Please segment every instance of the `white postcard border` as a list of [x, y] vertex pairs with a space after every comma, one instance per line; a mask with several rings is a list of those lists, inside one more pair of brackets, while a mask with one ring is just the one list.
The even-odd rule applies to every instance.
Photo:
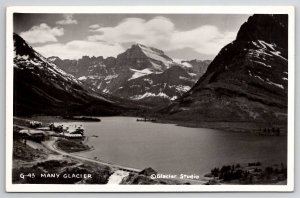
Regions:
[[[240, 191], [247, 192], [290, 192], [294, 190], [294, 114], [295, 80], [295, 12], [293, 6], [15, 6], [7, 8], [6, 31], [6, 191], [9, 192], [227, 192], [225, 191], [236, 192]], [[289, 14], [288, 29], [289, 42], [288, 55], [288, 71], [289, 75], [288, 84], [288, 156], [287, 171], [288, 169], [287, 185], [110, 185], [72, 184], [12, 184], [12, 168], [13, 116], [13, 25], [13, 13], [17, 12], [22, 13], [99, 13], [114, 13], [118, 14], [125, 13], [134, 13], [186, 14], [278, 14]]]

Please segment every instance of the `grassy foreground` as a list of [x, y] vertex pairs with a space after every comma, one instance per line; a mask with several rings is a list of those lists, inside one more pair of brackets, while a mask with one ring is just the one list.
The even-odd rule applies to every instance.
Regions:
[[76, 152], [86, 151], [92, 149], [87, 145], [83, 144], [81, 140], [70, 140], [61, 138], [57, 140], [56, 143], [57, 148], [64, 151], [69, 153]]

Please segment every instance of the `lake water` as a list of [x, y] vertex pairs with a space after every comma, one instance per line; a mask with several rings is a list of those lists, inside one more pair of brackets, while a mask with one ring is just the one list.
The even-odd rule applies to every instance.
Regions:
[[139, 169], [143, 169], [147, 167], [151, 167], [161, 173], [186, 174], [198, 174], [202, 175], [210, 171], [213, 167], [236, 163], [260, 162], [267, 165], [284, 162], [282, 163], [286, 164], [287, 157], [287, 140], [286, 136], [260, 136], [253, 134], [226, 132], [217, 130], [200, 128], [190, 128], [178, 126], [171, 124], [165, 124], [145, 122], [137, 122], [135, 117], [100, 117], [101, 122], [75, 122], [71, 124], [83, 125], [85, 129], [85, 135], [89, 137], [87, 144], [96, 148], [91, 151], [78, 154], [94, 159], [96, 156], [99, 160]]

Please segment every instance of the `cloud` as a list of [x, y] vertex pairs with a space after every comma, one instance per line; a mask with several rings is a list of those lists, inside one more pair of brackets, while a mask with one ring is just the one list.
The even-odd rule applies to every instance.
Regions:
[[117, 44], [113, 45], [108, 45], [104, 43], [98, 42], [94, 42], [82, 40], [75, 40], [64, 44], [60, 43], [50, 44], [38, 47], [34, 47], [35, 50], [40, 53], [46, 57], [55, 56], [57, 56], [63, 59], [78, 59], [85, 55], [90, 56], [101, 56], [106, 57], [111, 56], [115, 56], [123, 52], [124, 52], [124, 50], [121, 46]]
[[56, 22], [56, 24], [63, 25], [78, 24], [77, 20], [74, 19], [72, 14], [65, 14], [63, 15], [64, 19]]
[[99, 29], [101, 26], [98, 24], [94, 24], [89, 26], [90, 31], [93, 31]]
[[172, 35], [171, 39], [170, 40], [171, 45], [168, 47], [172, 50], [177, 49], [175, 48], [180, 49], [187, 47], [193, 48], [196, 51], [203, 54], [210, 55], [216, 55], [220, 50], [223, 47], [234, 40], [236, 35], [236, 32], [220, 32], [218, 28], [216, 26], [206, 25], [205, 25], [192, 30], [186, 31], [175, 31]]
[[221, 32], [216, 26], [208, 25], [201, 26], [190, 30], [184, 31], [176, 29], [174, 23], [169, 19], [165, 17], [156, 17], [147, 21], [140, 18], [126, 18], [116, 26], [112, 27], [101, 27], [93, 31], [98, 33], [87, 37], [89, 41], [99, 41], [111, 43], [121, 43], [136, 42], [166, 50], [172, 50], [181, 49], [189, 47], [200, 53], [211, 55], [216, 55], [222, 47], [235, 39], [236, 32]]
[[[109, 27], [104, 27], [98, 24], [89, 25], [89, 32], [93, 32], [94, 34], [87, 37], [86, 40], [74, 40], [64, 44], [62, 43], [48, 44], [43, 46], [35, 47], [35, 49], [46, 57], [53, 56], [58, 56], [64, 59], [76, 59], [80, 58], [84, 55], [93, 56], [115, 56], [125, 51], [122, 46], [126, 46], [129, 43], [140, 43], [158, 48], [168, 52], [181, 51], [188, 49], [196, 53], [207, 56], [214, 56], [219, 52], [221, 48], [235, 39], [236, 32], [229, 32], [231, 31], [222, 32], [217, 26], [209, 25], [205, 25], [187, 30], [181, 30], [175, 27], [174, 23], [169, 19], [165, 17], [155, 17], [149, 20], [145, 20], [140, 18], [127, 18], [123, 20], [115, 26]], [[32, 43], [52, 41], [53, 42], [57, 41], [56, 37], [63, 34], [63, 28], [51, 28], [45, 24], [40, 24], [42, 25], [33, 27], [29, 32], [34, 32], [34, 34], [26, 33], [24, 39]]]
[[33, 26], [30, 30], [23, 32], [20, 33], [20, 36], [24, 38], [28, 43], [32, 44], [37, 43], [56, 42], [57, 42], [57, 37], [64, 35], [64, 30], [65, 29], [56, 27], [52, 28], [50, 27], [45, 23], [43, 23], [37, 26]]
[[127, 18], [125, 19], [115, 27], [102, 27], [94, 31], [100, 33], [100, 34], [89, 36], [87, 40], [96, 41], [102, 41], [110, 43], [114, 43], [137, 42], [142, 43], [154, 46], [158, 43], [163, 42], [166, 40], [165, 38], [169, 37], [172, 32], [174, 28], [174, 24], [168, 19], [164, 17], [156, 17], [148, 21], [143, 20], [145, 19], [137, 18]]

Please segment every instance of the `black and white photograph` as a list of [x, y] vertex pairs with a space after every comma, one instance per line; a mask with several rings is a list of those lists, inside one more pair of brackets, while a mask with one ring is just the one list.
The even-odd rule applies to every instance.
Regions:
[[117, 9], [68, 7], [60, 8], [44, 7], [12, 7], [7, 17], [7, 98], [6, 183], [8, 191], [101, 191], [222, 191], [234, 190], [261, 191], [265, 190], [286, 191], [293, 189], [293, 138], [294, 56], [294, 7], [254, 7], [249, 11], [246, 7], [221, 9], [193, 7], [173, 8], [145, 7], [138, 9], [125, 7]]

